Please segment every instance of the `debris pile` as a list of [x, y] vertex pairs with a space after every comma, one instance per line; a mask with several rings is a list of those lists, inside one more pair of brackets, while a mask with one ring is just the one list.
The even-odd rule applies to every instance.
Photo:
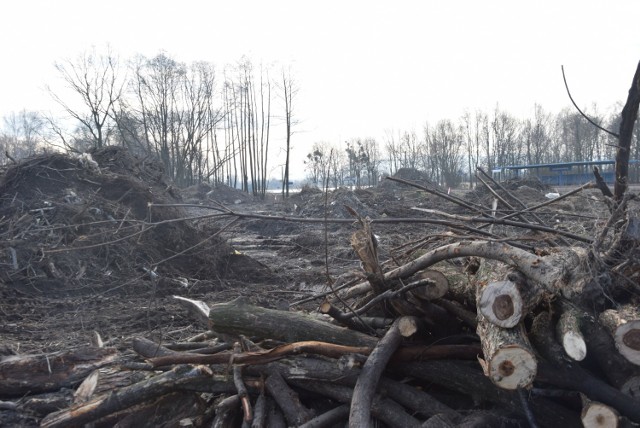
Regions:
[[[588, 217], [581, 228], [567, 229], [552, 212], [536, 213], [537, 207], [563, 204], [588, 186], [536, 205], [497, 183], [486, 183], [508, 209], [507, 214], [435, 188], [396, 177], [389, 180], [408, 187], [402, 193], [443, 199], [446, 203], [406, 207], [402, 219], [392, 219], [380, 208], [362, 202], [382, 201], [398, 192], [339, 189], [329, 194], [307, 191], [299, 198], [300, 208], [287, 216], [235, 211], [221, 203], [214, 210], [218, 223], [206, 230], [203, 219], [188, 222], [176, 191], [164, 182], [158, 166], [128, 156], [122, 150], [110, 148], [77, 159], [53, 154], [31, 159], [9, 170], [0, 184], [4, 264], [11, 267], [0, 276], [2, 297], [12, 302], [1, 307], [5, 321], [0, 334], [7, 338], [0, 363], [0, 424], [51, 427], [76, 426], [337, 426], [349, 421], [350, 426], [452, 427], [457, 426], [629, 426], [640, 423], [640, 339], [640, 316], [636, 297], [640, 288], [638, 205], [631, 196], [618, 200], [595, 199], [609, 215]], [[326, 265], [327, 290], [293, 301], [280, 296], [300, 293], [283, 285], [267, 307], [259, 304], [250, 280], [271, 275], [270, 270], [228, 246], [219, 233], [238, 220], [260, 224], [324, 218], [328, 207], [336, 207], [325, 217], [348, 227], [334, 230], [349, 246], [359, 268], [333, 280]], [[68, 324], [91, 336], [91, 346], [23, 351], [14, 347], [33, 311], [46, 326], [46, 316], [66, 311]], [[110, 301], [140, 305], [139, 319], [109, 319], [137, 324], [136, 334], [129, 333], [127, 342], [113, 338], [114, 327], [94, 323]], [[380, 236], [384, 224], [414, 222], [422, 233], [419, 238], [383, 251]], [[306, 227], [292, 241], [297, 256], [321, 252], [328, 236], [321, 221], [315, 233]], [[222, 276], [242, 279], [241, 297], [234, 300], [194, 293], [194, 288], [228, 286]], [[163, 307], [149, 297], [164, 295]], [[455, 204], [455, 213], [437, 209]], [[273, 245], [286, 243], [261, 237]]]

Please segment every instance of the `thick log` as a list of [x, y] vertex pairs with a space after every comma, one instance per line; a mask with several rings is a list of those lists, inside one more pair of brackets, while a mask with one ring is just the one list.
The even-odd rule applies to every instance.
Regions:
[[477, 332], [481, 340], [484, 358], [481, 362], [485, 373], [496, 385], [502, 388], [512, 390], [529, 387], [536, 375], [537, 367], [537, 361], [526, 335], [524, 328], [521, 324], [511, 329], [506, 329], [496, 326], [479, 313]]
[[212, 305], [210, 310], [209, 318], [214, 331], [224, 334], [254, 336], [290, 342], [313, 340], [345, 345], [374, 347], [377, 342], [376, 338], [322, 321], [301, 313], [276, 310], [249, 305], [244, 299], [237, 299], [232, 302]]
[[600, 314], [599, 320], [603, 326], [605, 326], [613, 337], [616, 347], [623, 356], [629, 361], [636, 365], [640, 365], [640, 312], [636, 306], [627, 305], [619, 309], [609, 309]]
[[581, 361], [587, 356], [587, 348], [585, 340], [580, 328], [581, 320], [582, 316], [575, 306], [566, 303], [561, 305], [562, 313], [556, 325], [556, 335], [566, 354], [572, 359], [576, 361]]
[[0, 396], [21, 396], [27, 393], [33, 393], [55, 391], [63, 387], [74, 387], [83, 381], [90, 373], [99, 368], [112, 363], [116, 361], [118, 357], [117, 350], [113, 348], [95, 348], [91, 347], [68, 351], [48, 354], [5, 356], [0, 359]]
[[503, 328], [510, 328], [514, 327], [534, 308], [541, 302], [545, 294], [545, 290], [538, 284], [532, 281], [528, 281], [523, 275], [516, 271], [508, 273], [506, 280], [489, 282], [486, 286], [480, 287], [477, 307], [487, 319], [489, 321]]
[[417, 329], [417, 324], [415, 319], [408, 317], [403, 317], [396, 320], [376, 346], [371, 353], [363, 367], [355, 387], [351, 403], [351, 408], [349, 418], [349, 426], [355, 428], [368, 425], [370, 418], [370, 411], [371, 405], [380, 377], [392, 355], [400, 345], [403, 337], [409, 337], [415, 333]]

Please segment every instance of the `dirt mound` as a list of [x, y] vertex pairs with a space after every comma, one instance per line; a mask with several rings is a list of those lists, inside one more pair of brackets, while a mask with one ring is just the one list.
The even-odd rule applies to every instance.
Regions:
[[[181, 207], [153, 206], [182, 202], [176, 190], [163, 177], [161, 164], [149, 159], [140, 159], [119, 148], [108, 147], [83, 156], [69, 156], [57, 153], [33, 157], [9, 168], [0, 180], [0, 260], [4, 267], [0, 272], [0, 343], [22, 343], [56, 337], [88, 328], [121, 332], [135, 327], [139, 332], [142, 321], [147, 326], [170, 323], [162, 310], [142, 314], [138, 311], [160, 296], [208, 292], [222, 289], [236, 283], [249, 284], [271, 275], [268, 268], [234, 251], [217, 233], [215, 225], [186, 221], [187, 215]], [[132, 303], [141, 297], [148, 304]], [[24, 329], [43, 333], [24, 334]]]
[[[414, 168], [400, 168], [392, 177], [415, 183], [422, 186], [446, 192], [446, 190], [432, 181], [427, 173]], [[387, 179], [381, 181], [378, 187], [383, 190], [390, 190], [403, 189], [407, 187], [405, 184], [400, 183]]]
[[354, 191], [346, 188], [339, 188], [329, 193], [326, 199], [324, 193], [320, 191], [303, 195], [298, 195], [299, 204], [296, 211], [302, 217], [311, 217], [322, 218], [326, 215], [330, 218], [353, 218], [346, 207], [347, 206], [356, 211], [360, 216], [364, 217], [368, 216], [372, 218], [379, 216], [377, 211], [366, 205], [360, 200]]
[[220, 183], [213, 184], [201, 183], [182, 190], [181, 193], [186, 202], [193, 203], [197, 203], [209, 201], [215, 201], [226, 205], [253, 202], [254, 198], [252, 195], [224, 184]]
[[[510, 194], [516, 197], [528, 205], [541, 202], [545, 200], [545, 194], [552, 190], [551, 186], [543, 183], [535, 177], [528, 177], [526, 178], [513, 178], [500, 183]], [[494, 196], [485, 186], [481, 184], [465, 195], [465, 199], [473, 202], [482, 204], [486, 206], [491, 206]], [[506, 192], [499, 190], [498, 194], [509, 201], [511, 201]]]
[[[167, 204], [179, 202], [162, 179], [161, 168], [149, 161], [144, 165], [120, 149], [108, 149], [95, 153], [93, 160], [89, 156], [74, 158], [59, 153], [35, 157], [8, 170], [0, 185], [1, 202], [0, 213], [4, 219], [1, 231], [7, 238], [3, 262], [14, 268], [3, 272], [2, 281], [12, 287], [36, 290], [45, 295], [51, 292], [77, 294], [106, 290], [151, 270], [167, 274], [203, 278], [218, 275], [231, 249], [216, 239], [199, 249], [188, 250], [201, 241], [200, 232], [184, 221], [170, 221], [187, 216], [177, 207], [149, 208], [149, 204]], [[122, 292], [130, 287], [117, 287]], [[130, 167], [131, 174], [123, 174]]]

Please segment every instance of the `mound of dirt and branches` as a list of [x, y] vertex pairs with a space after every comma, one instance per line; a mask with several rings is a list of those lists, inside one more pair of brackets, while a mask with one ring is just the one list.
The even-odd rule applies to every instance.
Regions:
[[[66, 335], [87, 337], [94, 328], [106, 334], [134, 325], [146, 324], [143, 308], [121, 311], [130, 302], [137, 299], [148, 300], [154, 296], [220, 288], [220, 280], [234, 281], [254, 279], [256, 271], [269, 276], [268, 270], [248, 258], [235, 254], [214, 228], [206, 229], [185, 221], [186, 212], [174, 204], [181, 202], [176, 191], [164, 182], [160, 164], [147, 159], [139, 159], [119, 148], [109, 147], [92, 153], [74, 157], [61, 154], [48, 154], [29, 159], [8, 169], [0, 183], [1, 246], [0, 261], [4, 267], [0, 272], [2, 298], [0, 306], [5, 318], [2, 328], [3, 346], [6, 352], [54, 349], [60, 344], [67, 345]], [[43, 347], [40, 341], [44, 337], [50, 339]], [[62, 321], [66, 332], [60, 331]]]

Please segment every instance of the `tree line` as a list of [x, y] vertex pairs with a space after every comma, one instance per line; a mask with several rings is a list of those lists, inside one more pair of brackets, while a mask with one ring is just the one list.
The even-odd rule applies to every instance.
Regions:
[[[288, 69], [274, 71], [275, 67], [255, 66], [247, 57], [218, 69], [210, 62], [198, 61], [188, 64], [177, 60], [163, 52], [151, 58], [138, 55], [123, 62], [110, 51], [100, 52], [94, 50], [83, 53], [76, 58], [56, 62], [55, 67], [65, 90], [48, 88], [50, 94], [66, 113], [66, 119], [25, 111], [5, 117], [0, 143], [9, 157], [16, 158], [27, 156], [46, 146], [59, 146], [66, 150], [83, 151], [108, 145], [121, 145], [138, 154], [155, 157], [161, 161], [167, 174], [179, 187], [204, 182], [224, 183], [255, 194], [265, 194], [270, 173], [277, 165], [270, 165], [272, 128], [279, 121], [285, 124], [286, 135], [279, 137], [287, 142], [285, 176], [288, 172], [291, 137], [295, 125], [294, 108], [297, 86]], [[283, 192], [288, 192], [288, 179], [284, 179]]]
[[[506, 166], [527, 165], [596, 160], [613, 160], [617, 146], [615, 137], [594, 126], [580, 113], [568, 107], [556, 114], [545, 111], [541, 105], [534, 105], [532, 117], [518, 118], [498, 106], [490, 113], [482, 111], [466, 112], [457, 120], [445, 119], [433, 124], [426, 122], [421, 131], [388, 131], [381, 142], [371, 138], [351, 140], [338, 145], [327, 142], [316, 142], [307, 156], [305, 163], [309, 181], [317, 184], [321, 183], [336, 187], [343, 185], [375, 185], [383, 174], [394, 175], [400, 168], [413, 168], [425, 172], [432, 182], [453, 188], [457, 186], [464, 180], [473, 184], [476, 169], [480, 167], [487, 171]], [[594, 103], [585, 113], [592, 122], [605, 129], [617, 130], [621, 121], [618, 113], [608, 115], [601, 112]], [[631, 159], [640, 160], [640, 132], [637, 124], [634, 130]], [[630, 166], [630, 178], [637, 183], [640, 177], [640, 165], [633, 162]]]
[[[65, 89], [49, 89], [50, 94], [66, 113], [66, 119], [26, 110], [5, 116], [0, 133], [0, 147], [5, 155], [0, 163], [6, 163], [35, 153], [45, 147], [57, 146], [67, 150], [82, 151], [107, 145], [121, 145], [138, 154], [156, 158], [162, 162], [166, 173], [179, 187], [203, 182], [222, 183], [258, 195], [264, 195], [274, 171], [280, 171], [283, 195], [289, 193], [292, 138], [297, 122], [294, 108], [298, 89], [289, 69], [256, 65], [246, 58], [219, 68], [210, 62], [198, 61], [187, 64], [164, 52], [150, 58], [140, 55], [123, 61], [107, 49], [104, 53], [93, 49], [74, 58], [56, 62], [55, 67]], [[613, 159], [616, 147], [614, 138], [591, 124], [575, 109], [566, 108], [558, 113], [549, 113], [536, 104], [530, 118], [518, 118], [497, 106], [492, 112], [467, 112], [459, 118], [424, 124], [423, 129], [388, 131], [380, 141], [373, 138], [353, 138], [344, 142], [315, 141], [306, 156], [305, 165], [308, 181], [314, 184], [366, 186], [376, 184], [383, 174], [395, 174], [402, 167], [423, 170], [432, 181], [448, 187], [456, 187], [464, 180], [471, 181], [477, 166], [489, 171], [499, 166]], [[592, 122], [606, 129], [618, 129], [619, 114], [605, 114], [594, 103], [586, 112]], [[277, 129], [277, 139], [284, 142], [285, 159], [282, 165], [273, 164], [279, 147], [271, 142]], [[636, 126], [630, 159], [640, 159], [640, 136]], [[640, 164], [631, 163], [631, 179], [638, 180]]]

